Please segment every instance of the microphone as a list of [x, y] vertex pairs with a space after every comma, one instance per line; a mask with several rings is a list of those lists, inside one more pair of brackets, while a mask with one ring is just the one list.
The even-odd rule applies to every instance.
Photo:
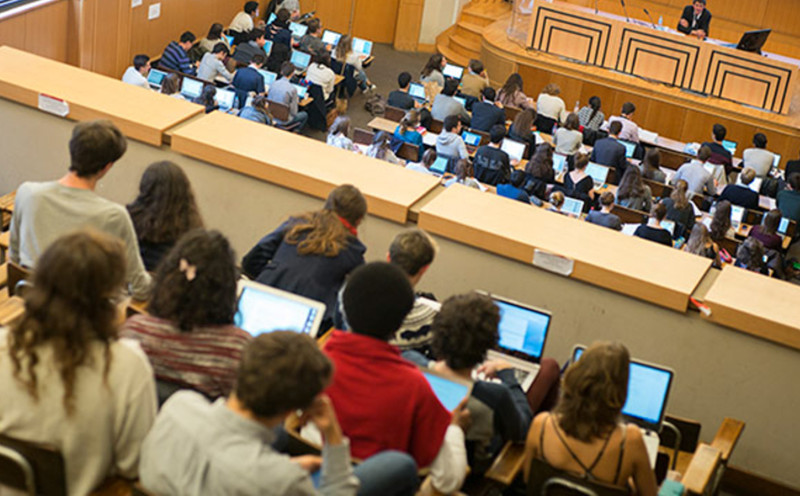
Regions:
[[630, 22], [630, 18], [628, 14], [625, 2], [625, 0], [620, 0], [620, 2], [623, 8], [624, 13], [625, 13], [627, 23], [628, 22]]
[[651, 22], [653, 29], [657, 29], [654, 21], [652, 17], [647, 8], [643, 8], [644, 13], [646, 14]]
[[595, 14], [598, 14], [599, 10], [598, 5], [598, 0], [595, 0]]

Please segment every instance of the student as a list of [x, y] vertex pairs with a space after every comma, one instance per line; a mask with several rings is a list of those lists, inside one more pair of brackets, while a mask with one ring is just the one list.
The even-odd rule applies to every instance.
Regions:
[[187, 100], [180, 92], [181, 88], [181, 77], [174, 73], [170, 73], [166, 75], [162, 81], [161, 89], [161, 93], [172, 97], [181, 100]]
[[667, 209], [666, 218], [682, 225], [687, 232], [691, 231], [695, 223], [695, 216], [694, 207], [689, 200], [687, 195], [688, 185], [685, 180], [679, 180], [675, 185], [669, 198], [665, 198], [661, 200]]
[[[250, 94], [261, 95], [265, 94], [266, 89], [264, 79], [260, 71], [266, 62], [266, 55], [263, 53], [256, 53], [251, 59], [249, 65], [236, 71], [232, 82], [233, 86], [242, 99], [246, 101], [246, 95]], [[242, 104], [246, 103], [243, 100]]]
[[437, 155], [457, 159], [467, 159], [469, 156], [466, 146], [461, 136], [461, 131], [462, 127], [460, 119], [458, 115], [448, 115], [443, 122], [443, 132], [437, 136], [436, 143], [436, 149]]
[[307, 69], [306, 78], [310, 83], [319, 85], [322, 90], [323, 96], [326, 101], [332, 99], [335, 87], [335, 83], [336, 75], [330, 67], [331, 63], [330, 56], [325, 50], [321, 52], [314, 52], [311, 57], [311, 62]]
[[267, 53], [263, 50], [266, 43], [266, 34], [263, 29], [255, 28], [248, 35], [249, 40], [245, 43], [241, 43], [237, 46], [232, 58], [241, 66], [246, 66], [252, 63], [253, 58], [257, 55], [262, 55], [265, 59], [263, 66], [266, 62]]
[[551, 145], [545, 142], [537, 146], [536, 150], [533, 156], [526, 166], [525, 171], [529, 176], [547, 184], [555, 184], [555, 171], [553, 167], [553, 149]]
[[594, 180], [585, 172], [589, 162], [587, 154], [578, 153], [574, 161], [574, 169], [564, 175], [564, 185], [568, 195], [584, 201], [587, 208], [594, 203], [595, 194], [594, 187]]
[[398, 159], [391, 149], [391, 135], [384, 131], [380, 131], [374, 135], [372, 143], [366, 150], [365, 155], [369, 157], [381, 160], [397, 165], [404, 165], [402, 161]]
[[140, 257], [136, 234], [130, 218], [124, 207], [108, 200], [95, 193], [98, 184], [127, 150], [127, 139], [111, 121], [97, 120], [75, 124], [69, 144], [70, 158], [69, 172], [57, 181], [39, 183], [25, 182], [18, 188], [10, 228], [9, 258], [13, 262], [29, 268], [36, 268], [39, 255], [63, 234], [78, 228], [91, 227], [112, 235], [122, 240], [126, 249], [125, 283], [135, 299], [144, 299], [148, 296], [151, 282]]
[[258, 13], [259, 5], [257, 1], [247, 1], [244, 6], [243, 11], [238, 12], [231, 22], [228, 29], [237, 33], [243, 34], [248, 33], [254, 29], [254, 19], [258, 17]]
[[709, 229], [711, 238], [714, 242], [719, 243], [726, 237], [733, 238], [735, 235], [735, 231], [732, 227], [731, 214], [731, 205], [729, 201], [723, 200], [716, 204]]
[[[225, 399], [221, 398], [213, 403], [193, 391], [179, 391], [163, 407], [142, 447], [141, 482], [147, 491], [163, 495], [237, 494], [242, 495], [276, 494], [309, 495], [313, 494], [351, 496], [366, 494], [384, 494], [392, 496], [412, 496], [416, 487], [416, 467], [410, 456], [395, 452], [381, 453], [352, 468], [349, 442], [343, 434], [330, 399], [322, 394], [333, 373], [331, 362], [322, 354], [313, 340], [305, 335], [288, 331], [279, 331], [258, 336], [246, 347], [238, 370], [235, 390]], [[303, 411], [301, 422], [311, 422], [317, 426], [323, 436], [320, 483], [316, 488], [307, 467], [275, 450], [276, 432], [289, 416], [298, 411]]]
[[512, 170], [510, 178], [510, 182], [496, 185], [496, 193], [500, 196], [513, 199], [527, 204], [531, 204], [531, 200], [529, 196], [522, 188], [526, 178], [525, 173], [520, 170]]
[[[777, 206], [782, 212], [785, 217], [800, 223], [800, 173], [794, 173], [788, 176], [788, 184], [789, 188], [781, 191], [777, 194]], [[12, 226], [13, 224], [13, 216], [12, 218]]]
[[360, 191], [352, 185], [342, 185], [332, 190], [321, 210], [293, 216], [259, 241], [242, 260], [242, 268], [245, 275], [262, 283], [322, 302], [326, 304], [325, 321], [331, 323], [337, 300], [337, 294], [347, 275], [354, 269], [363, 264], [366, 248], [358, 238], [357, 229], [367, 212], [367, 203]]
[[726, 176], [732, 172], [732, 153], [722, 146], [722, 142], [725, 140], [727, 132], [726, 128], [721, 124], [715, 123], [712, 128], [712, 141], [703, 143], [702, 146], [708, 146], [711, 151], [711, 155], [708, 160], [708, 162], [716, 165], [721, 165], [724, 167], [725, 175]]
[[483, 90], [490, 87], [490, 84], [482, 62], [473, 58], [469, 62], [467, 71], [463, 75], [461, 81], [461, 94], [472, 97], [477, 99], [481, 97]]
[[479, 131], [488, 132], [496, 125], [501, 125], [505, 128], [506, 117], [505, 112], [495, 101], [496, 95], [495, 90], [488, 86], [482, 90], [481, 95], [484, 100], [473, 103], [472, 110], [472, 115], [470, 123], [470, 127]]
[[478, 149], [473, 160], [476, 177], [481, 183], [487, 184], [495, 186], [499, 183], [504, 183], [509, 181], [511, 172], [511, 161], [508, 154], [500, 148], [505, 135], [505, 127], [501, 124], [497, 124], [491, 128], [490, 135], [490, 143], [479, 148]]
[[276, 80], [270, 87], [267, 99], [289, 106], [289, 120], [285, 122], [277, 121], [281, 126], [288, 128], [293, 128], [294, 132], [300, 133], [305, 126], [308, 119], [308, 114], [304, 111], [298, 111], [299, 99], [297, 90], [291, 83], [291, 77], [294, 75], [295, 69], [294, 65], [289, 61], [285, 61], [281, 67], [280, 74], [280, 79]]
[[730, 201], [732, 204], [742, 206], [746, 208], [755, 210], [759, 208], [759, 194], [751, 189], [749, 186], [755, 180], [756, 174], [755, 170], [749, 167], [745, 167], [739, 177], [741, 184], [730, 184], [726, 186], [720, 195], [718, 199]]
[[445, 86], [445, 79], [442, 71], [448, 61], [440, 54], [432, 54], [421, 73], [420, 82], [423, 83], [436, 83], [441, 88]]
[[146, 269], [151, 272], [155, 271], [160, 261], [183, 234], [193, 229], [203, 227], [203, 223], [197, 206], [192, 188], [187, 176], [179, 166], [169, 160], [152, 163], [143, 173], [139, 186], [139, 192], [135, 200], [126, 207], [133, 223], [139, 245], [140, 253]]
[[593, 210], [588, 213], [585, 219], [586, 222], [588, 222], [620, 231], [622, 230], [622, 226], [621, 219], [616, 215], [611, 213], [614, 203], [614, 195], [610, 192], [606, 191], [600, 195], [600, 210]]
[[17, 324], [0, 330], [0, 413], [0, 434], [27, 441], [56, 446], [64, 458], [67, 494], [73, 496], [89, 494], [108, 477], [114, 475], [130, 479], [137, 478], [140, 446], [151, 426], [156, 412], [156, 401], [152, 370], [142, 352], [134, 345], [117, 340], [117, 326], [122, 310], [117, 304], [125, 277], [125, 245], [110, 235], [91, 229], [64, 235], [48, 246], [40, 258], [31, 286], [24, 294], [26, 312]]
[[605, 120], [605, 116], [601, 110], [601, 99], [597, 96], [592, 96], [589, 100], [587, 105], [579, 109], [578, 114], [580, 125], [588, 129], [595, 130], [599, 130]]
[[590, 161], [597, 164], [615, 168], [617, 182], [622, 178], [627, 167], [626, 150], [625, 146], [618, 142], [619, 136], [622, 126], [621, 122], [615, 121], [610, 124], [608, 128], [609, 136], [596, 141], [590, 157]]
[[199, 41], [199, 47], [206, 52], [210, 52], [220, 42], [225, 44], [230, 49], [232, 48], [225, 37], [223, 32], [224, 28], [222, 24], [218, 23], [213, 23], [210, 28], [207, 36]]
[[748, 236], [756, 239], [761, 242], [765, 249], [780, 251], [782, 247], [783, 240], [777, 232], [783, 215], [779, 209], [773, 209], [764, 215], [762, 224], [756, 225], [751, 228]]
[[704, 189], [708, 194], [713, 196], [717, 193], [713, 178], [710, 172], [705, 169], [704, 164], [711, 155], [711, 150], [707, 147], [701, 147], [697, 154], [697, 158], [686, 163], [681, 166], [671, 180], [671, 184], [674, 185], [681, 179], [685, 180], [688, 184], [688, 191], [693, 195], [703, 195]]
[[661, 155], [659, 149], [653, 147], [647, 148], [642, 165], [642, 176], [646, 179], [652, 180], [661, 183], [666, 183], [666, 175], [660, 168], [660, 163]]
[[661, 227], [661, 223], [664, 219], [666, 215], [666, 208], [663, 203], [656, 203], [651, 209], [647, 224], [643, 224], [638, 227], [634, 233], [635, 236], [666, 245], [672, 247], [672, 236], [669, 231]]
[[563, 123], [567, 116], [564, 100], [559, 97], [560, 89], [558, 85], [551, 83], [546, 85], [537, 98], [536, 108], [539, 115], [553, 119], [559, 123]]
[[349, 151], [357, 151], [357, 149], [349, 137], [350, 132], [351, 120], [348, 116], [338, 116], [329, 129], [327, 139], [327, 144], [331, 146]]
[[539, 459], [558, 469], [628, 490], [628, 481], [632, 479], [638, 495], [655, 496], [657, 492], [655, 475], [651, 468], [641, 431], [635, 424], [620, 424], [620, 413], [628, 395], [629, 353], [623, 345], [615, 343], [595, 343], [586, 350], [578, 361], [568, 367], [562, 379], [562, 394], [554, 411], [542, 413], [536, 416], [529, 431], [526, 443], [524, 469], [526, 482], [530, 479], [531, 458]]
[[313, 18], [307, 22], [308, 28], [305, 35], [299, 40], [299, 48], [300, 50], [313, 55], [319, 55], [326, 54], [330, 57], [329, 49], [321, 40], [322, 32], [321, 21], [317, 18]]
[[387, 104], [391, 106], [405, 110], [409, 110], [421, 106], [408, 92], [412, 77], [410, 73], [406, 72], [403, 72], [398, 75], [398, 89], [391, 91], [388, 96]]
[[753, 138], [753, 148], [749, 148], [743, 151], [743, 167], [749, 167], [755, 170], [757, 178], [765, 178], [773, 167], [775, 154], [766, 150], [767, 142], [767, 137], [762, 133], [756, 133]]
[[343, 308], [350, 332], [335, 330], [322, 348], [334, 364], [333, 378], [327, 392], [334, 406], [344, 434], [350, 438], [352, 455], [364, 459], [385, 450], [397, 450], [410, 454], [420, 468], [429, 467], [434, 489], [447, 495], [460, 487], [466, 474], [467, 464], [463, 426], [468, 414], [463, 401], [450, 415], [441, 404], [417, 367], [402, 358], [398, 349], [388, 343], [412, 308], [415, 298], [407, 275], [398, 267], [390, 263], [374, 262], [353, 271], [342, 294]]
[[523, 91], [524, 86], [522, 78], [519, 73], [512, 73], [507, 79], [504, 85], [497, 93], [497, 100], [501, 105], [514, 107], [522, 109], [536, 109], [531, 98], [527, 97]]
[[188, 56], [188, 52], [196, 39], [195, 35], [191, 31], [186, 31], [181, 36], [179, 42], [171, 41], [165, 49], [161, 56], [159, 64], [164, 68], [180, 72], [184, 74], [195, 75], [196, 73], [195, 67]]
[[292, 41], [292, 34], [289, 28], [291, 13], [285, 9], [278, 9], [276, 13], [276, 18], [268, 27], [266, 31], [266, 39], [273, 41], [273, 52], [275, 49], [275, 45], [279, 44], [286, 47], [287, 51], [291, 49]]
[[183, 236], [158, 267], [154, 281], [154, 288], [147, 314], [136, 315], [127, 320], [123, 326], [121, 336], [138, 340], [147, 354], [157, 379], [196, 390], [211, 398], [227, 395], [233, 388], [236, 370], [242, 351], [251, 338], [250, 334], [232, 325], [237, 305], [237, 272], [234, 254], [227, 239], [217, 231], [194, 229]]
[[353, 66], [354, 70], [354, 76], [358, 83], [359, 87], [363, 92], [370, 91], [374, 91], [378, 88], [369, 80], [363, 65], [363, 60], [362, 55], [356, 52], [352, 48], [352, 37], [346, 33], [340, 39], [335, 49], [334, 56], [339, 62]]
[[233, 80], [233, 74], [226, 69], [223, 61], [230, 53], [228, 47], [223, 43], [218, 43], [211, 52], [204, 54], [197, 71], [197, 77], [212, 82], [219, 76], [229, 83]]
[[583, 139], [583, 133], [579, 130], [580, 124], [577, 114], [570, 112], [567, 116], [563, 126], [558, 128], [553, 135], [553, 143], [556, 145], [555, 152], [565, 155], [572, 155], [579, 151], [581, 147]]
[[417, 130], [420, 125], [420, 115], [417, 110], [413, 109], [408, 111], [394, 131], [393, 138], [393, 145], [398, 144], [397, 150], [404, 143], [409, 143], [417, 146], [419, 151], [418, 160], [421, 160], [424, 149], [423, 137]]
[[753, 237], [748, 237], [739, 246], [736, 252], [735, 266], [743, 268], [749, 271], [757, 272], [765, 275], [769, 274], [767, 265], [764, 260], [765, 254], [765, 249], [762, 243], [757, 239]]
[[430, 168], [436, 160], [437, 157], [435, 149], [429, 149], [423, 154], [422, 159], [419, 163], [415, 163], [411, 162], [406, 165], [406, 169], [412, 170], [423, 173], [428, 174], [433, 174]]
[[562, 211], [563, 204], [565, 203], [565, 196], [563, 192], [557, 190], [550, 193], [549, 199], [550, 207], [546, 210], [558, 213], [563, 215], [567, 215], [567, 213]]
[[122, 81], [129, 84], [150, 90], [150, 85], [147, 78], [151, 68], [150, 59], [147, 55], [139, 54], [134, 57], [133, 61], [133, 65], [127, 68], [122, 78]]
[[632, 119], [636, 109], [635, 105], [631, 102], [625, 102], [622, 107], [620, 116], [613, 116], [609, 118], [609, 124], [615, 122], [619, 122], [622, 124], [622, 128], [618, 135], [619, 139], [636, 143], [639, 143], [639, 127]]
[[442, 121], [447, 117], [451, 115], [457, 115], [465, 125], [470, 122], [471, 116], [462, 103], [455, 99], [455, 95], [458, 90], [458, 81], [449, 77], [444, 85], [443, 91], [435, 97], [431, 110], [431, 114], [434, 119]]
[[472, 163], [467, 159], [461, 159], [456, 163], [455, 170], [455, 176], [444, 183], [445, 188], [455, 184], [460, 184], [472, 188], [482, 190], [482, 187], [478, 181], [474, 178], [474, 169]]
[[693, 0], [692, 4], [685, 7], [683, 11], [677, 27], [678, 31], [688, 35], [692, 35], [702, 40], [708, 37], [711, 14], [706, 7], [706, 0]]
[[204, 106], [206, 114], [210, 113], [220, 108], [216, 101], [216, 96], [217, 90], [215, 86], [211, 84], [206, 84], [203, 88], [201, 95], [197, 98], [195, 102], [199, 104]]
[[535, 123], [537, 116], [535, 109], [526, 109], [518, 113], [511, 126], [508, 133], [508, 137], [519, 142], [526, 143], [528, 146], [523, 158], [529, 160], [533, 154], [536, 147], [536, 135], [533, 133], [537, 130]]
[[[402, 269], [408, 278], [412, 288], [416, 288], [423, 276], [427, 271], [432, 263], [438, 250], [437, 245], [427, 233], [419, 229], [409, 229], [398, 234], [391, 243], [387, 257], [388, 261]], [[430, 300], [430, 295], [416, 293], [413, 307], [405, 317], [402, 323], [389, 342], [403, 351], [413, 350], [428, 358], [433, 356], [431, 345], [432, 336], [430, 327], [437, 313], [437, 307], [426, 302], [426, 299]]]
[[712, 266], [716, 268], [721, 268], [721, 262], [719, 252], [719, 246], [711, 238], [708, 228], [701, 222], [695, 224], [691, 230], [691, 234], [683, 250], [690, 253], [713, 260]]
[[239, 113], [239, 117], [265, 125], [272, 126], [273, 124], [273, 117], [269, 111], [268, 107], [269, 103], [267, 97], [264, 95], [257, 95], [251, 100], [251, 105], [247, 106]]
[[652, 194], [651, 190], [642, 180], [641, 173], [638, 167], [628, 167], [623, 176], [616, 193], [616, 203], [624, 207], [645, 212], [650, 211], [652, 203]]

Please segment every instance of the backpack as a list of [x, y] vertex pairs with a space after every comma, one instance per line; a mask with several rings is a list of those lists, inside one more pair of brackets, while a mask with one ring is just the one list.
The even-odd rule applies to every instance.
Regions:
[[385, 100], [381, 96], [377, 94], [373, 94], [368, 97], [364, 105], [365, 110], [369, 112], [373, 117], [383, 116], [385, 112], [386, 104]]

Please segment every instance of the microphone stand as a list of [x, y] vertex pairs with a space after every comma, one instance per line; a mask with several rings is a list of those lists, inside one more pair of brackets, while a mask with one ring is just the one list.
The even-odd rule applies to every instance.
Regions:
[[653, 29], [657, 30], [657, 28], [653, 19], [653, 18], [646, 7], [643, 10], [644, 12], [648, 17], [651, 23]]
[[630, 17], [629, 17], [625, 2], [625, 0], [620, 0], [620, 2], [623, 8], [624, 13], [625, 13], [627, 23], [628, 22], [630, 22]]

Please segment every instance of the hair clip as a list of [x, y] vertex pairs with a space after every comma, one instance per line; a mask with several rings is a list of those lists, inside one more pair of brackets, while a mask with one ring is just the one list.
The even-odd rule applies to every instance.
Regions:
[[189, 264], [186, 259], [182, 258], [179, 263], [179, 270], [184, 274], [186, 278], [189, 282], [193, 281], [196, 277], [197, 270], [196, 266]]

